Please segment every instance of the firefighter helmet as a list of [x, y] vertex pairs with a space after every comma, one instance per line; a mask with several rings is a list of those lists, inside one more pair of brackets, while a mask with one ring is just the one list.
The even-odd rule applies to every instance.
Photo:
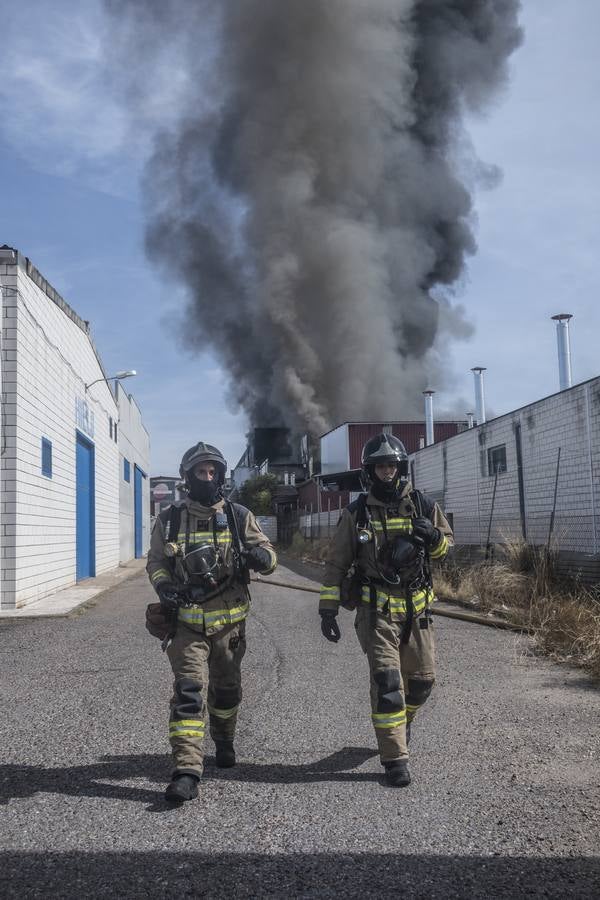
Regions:
[[[361, 457], [362, 475], [362, 481], [365, 489], [375, 489], [376, 496], [381, 493], [380, 499], [391, 499], [398, 489], [401, 482], [405, 482], [408, 478], [408, 455], [403, 443], [392, 434], [381, 433], [367, 440], [363, 448]], [[375, 468], [378, 464], [396, 464], [396, 473], [392, 481], [386, 484], [382, 482], [376, 477]]]
[[184, 452], [179, 470], [181, 478], [189, 484], [190, 475], [195, 465], [201, 462], [211, 462], [215, 464], [216, 474], [214, 481], [222, 486], [224, 484], [227, 468], [227, 463], [221, 452], [214, 446], [201, 441]]

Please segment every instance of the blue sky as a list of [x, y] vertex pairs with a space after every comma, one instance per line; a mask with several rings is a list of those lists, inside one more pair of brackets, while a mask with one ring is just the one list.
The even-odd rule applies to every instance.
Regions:
[[[177, 312], [184, 302], [180, 286], [159, 274], [143, 252], [143, 217], [137, 183], [149, 144], [148, 133], [131, 133], [124, 111], [111, 93], [102, 47], [100, 6], [93, 0], [54, 3], [51, 21], [41, 0], [28, 0], [3, 12], [3, 53], [0, 59], [0, 242], [18, 247], [92, 327], [93, 336], [108, 373], [127, 368], [137, 369], [139, 376], [124, 383], [141, 407], [152, 445], [152, 473], [175, 472], [183, 451], [201, 437], [219, 445], [233, 465], [245, 447], [246, 419], [228, 409], [225, 402], [226, 375], [211, 354], [192, 357], [177, 342]], [[487, 409], [499, 415], [558, 390], [556, 339], [552, 313], [570, 312], [574, 383], [599, 375], [597, 300], [600, 264], [596, 250], [600, 233], [600, 123], [598, 118], [600, 9], [595, 0], [525, 0], [522, 21], [526, 33], [524, 46], [513, 56], [511, 83], [485, 119], [469, 122], [469, 133], [482, 160], [500, 165], [505, 175], [497, 188], [476, 194], [478, 254], [471, 261], [459, 297], [476, 329], [473, 339], [449, 346], [446, 383], [436, 387], [436, 410], [445, 404], [466, 411], [474, 408], [471, 366], [485, 365]], [[148, 124], [169, 105], [166, 96], [147, 112]]]

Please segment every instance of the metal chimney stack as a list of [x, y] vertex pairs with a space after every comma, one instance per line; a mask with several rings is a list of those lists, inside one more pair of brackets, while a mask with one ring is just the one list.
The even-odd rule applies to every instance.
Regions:
[[476, 420], [478, 425], [484, 424], [486, 420], [485, 409], [484, 380], [483, 374], [487, 368], [478, 366], [471, 369], [474, 374], [476, 410]]
[[433, 407], [433, 394], [436, 392], [432, 390], [423, 391], [425, 398], [425, 414], [426, 436], [426, 447], [434, 443], [434, 430]]
[[571, 358], [570, 351], [569, 322], [573, 315], [564, 313], [552, 316], [552, 318], [557, 324], [557, 338], [559, 373], [559, 390], [564, 391], [572, 386]]
[[474, 415], [471, 411], [466, 414], [467, 415], [468, 425], [468, 429], [472, 429], [474, 426]]

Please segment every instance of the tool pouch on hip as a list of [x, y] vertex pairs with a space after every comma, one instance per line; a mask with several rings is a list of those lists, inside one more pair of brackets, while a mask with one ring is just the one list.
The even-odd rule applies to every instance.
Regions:
[[340, 586], [340, 605], [344, 608], [352, 611], [356, 609], [361, 601], [362, 585], [362, 579], [357, 571], [351, 569], [342, 582]]
[[160, 603], [149, 603], [146, 609], [145, 620], [145, 626], [149, 633], [162, 641], [173, 631], [173, 622], [165, 616]]

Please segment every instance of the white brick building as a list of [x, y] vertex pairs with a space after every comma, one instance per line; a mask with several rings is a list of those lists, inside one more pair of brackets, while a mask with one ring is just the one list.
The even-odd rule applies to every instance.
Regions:
[[551, 543], [560, 550], [563, 561], [571, 567], [600, 577], [600, 376], [423, 449], [410, 456], [411, 477], [415, 486], [430, 494], [441, 503], [452, 520], [457, 546], [484, 546], [489, 543], [502, 543], [506, 538], [524, 539], [530, 544], [541, 546]]
[[0, 427], [1, 531], [0, 608], [21, 607], [83, 579], [105, 572], [134, 555], [133, 503], [123, 482], [123, 454], [129, 454], [129, 462], [143, 473], [141, 509], [142, 550], [147, 549], [149, 509], [148, 485], [149, 443], [136, 404], [121, 391], [117, 404], [90, 336], [89, 324], [79, 318], [25, 257], [10, 248], [0, 248], [1, 326], [0, 384], [2, 411]]

